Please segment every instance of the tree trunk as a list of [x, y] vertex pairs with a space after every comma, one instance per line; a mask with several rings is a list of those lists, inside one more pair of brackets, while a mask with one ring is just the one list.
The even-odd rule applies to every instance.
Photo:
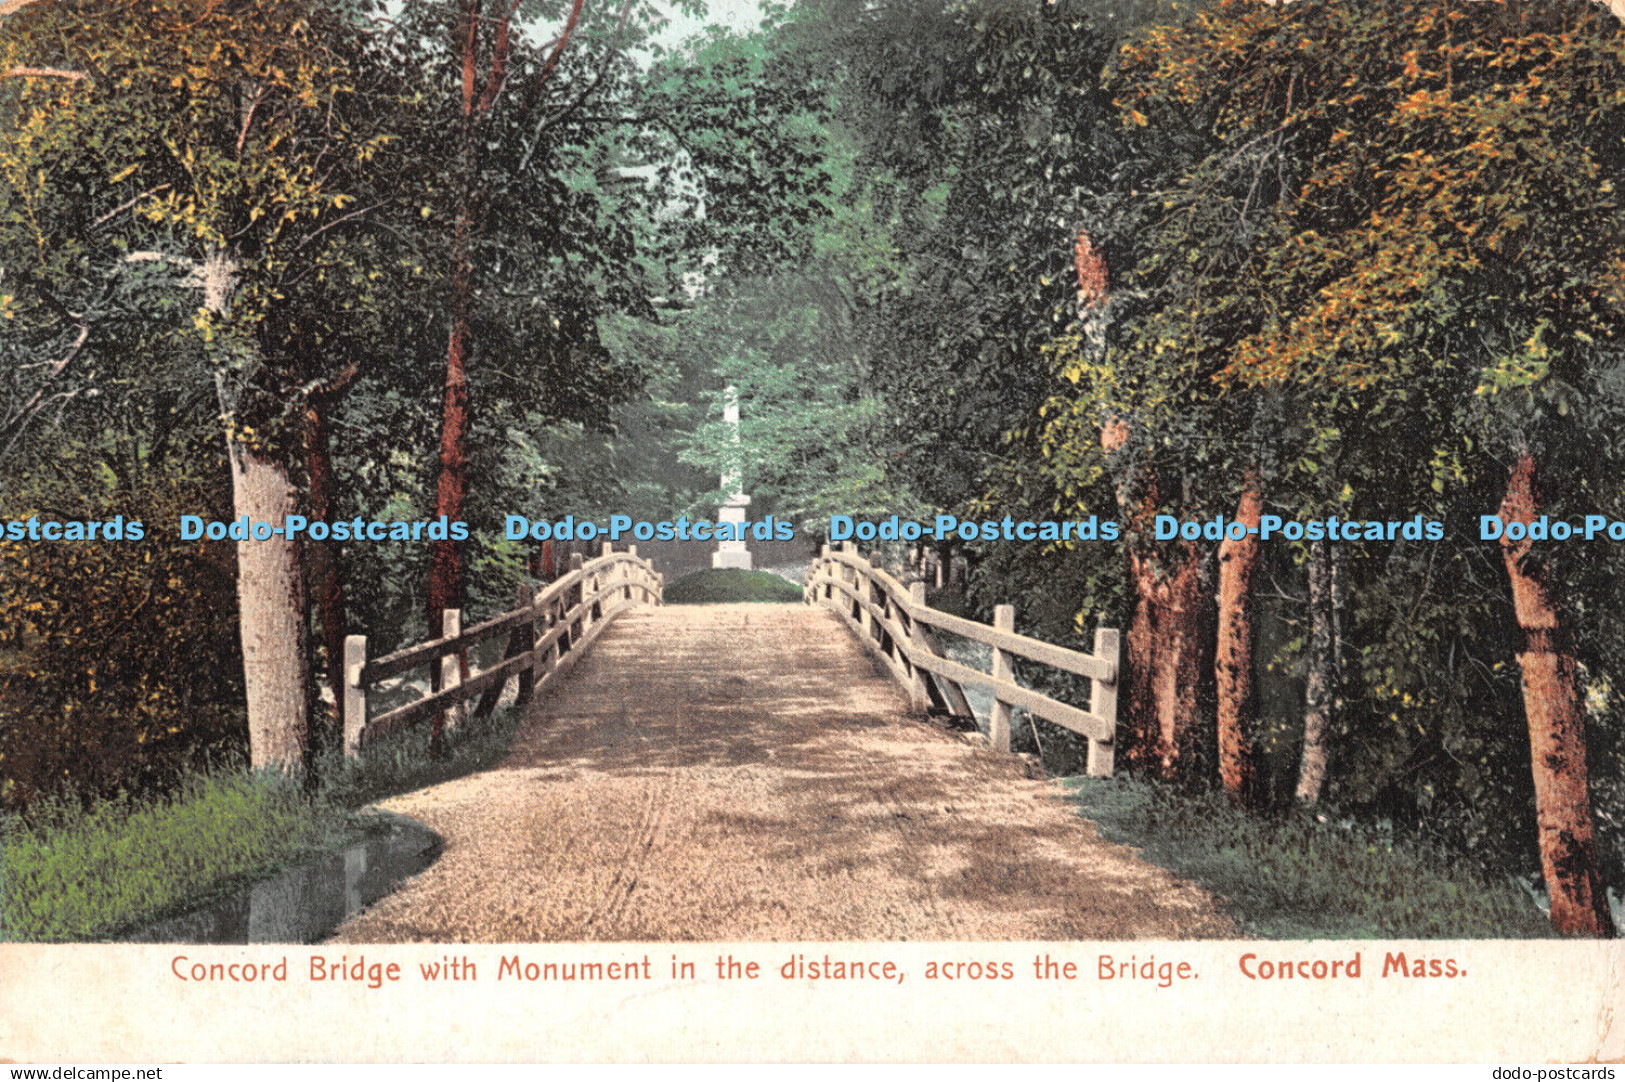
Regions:
[[1156, 742], [1153, 720], [1155, 716], [1152, 688], [1154, 636], [1154, 573], [1145, 554], [1131, 551], [1129, 555], [1130, 580], [1135, 592], [1134, 612], [1124, 643], [1122, 685], [1125, 690], [1123, 717], [1127, 722], [1119, 733], [1122, 761], [1129, 769], [1137, 771], [1146, 767], [1154, 757]]
[[[310, 685], [305, 636], [306, 595], [298, 542], [273, 534], [268, 538], [237, 541], [238, 595], [252, 767], [298, 771], [307, 764], [309, 744], [308, 706]], [[252, 447], [238, 443], [232, 450], [234, 514], [253, 523], [279, 525], [298, 508], [297, 493], [285, 466]]]
[[[467, 437], [469, 426], [469, 410], [466, 366], [471, 340], [472, 278], [467, 251], [458, 252], [452, 278], [452, 320], [448, 344], [435, 514], [445, 516], [451, 522], [463, 520], [467, 493]], [[431, 636], [438, 633], [441, 610], [448, 608], [462, 608], [462, 544], [448, 537], [432, 542], [430, 580], [428, 590], [428, 615]], [[466, 243], [464, 223], [459, 222], [459, 247]]]
[[1309, 583], [1310, 633], [1303, 741], [1295, 799], [1301, 805], [1312, 806], [1318, 803], [1327, 774], [1327, 735], [1337, 680], [1334, 641], [1335, 595], [1329, 544], [1322, 538], [1312, 543], [1308, 573]]
[[[1235, 539], [1227, 533], [1219, 548], [1218, 624], [1215, 665], [1217, 700], [1217, 744], [1221, 787], [1235, 803], [1252, 804], [1256, 797], [1253, 738], [1256, 725], [1256, 708], [1252, 683], [1253, 667], [1252, 658], [1255, 629], [1252, 584], [1258, 557], [1258, 541], [1256, 532]], [[1256, 471], [1249, 471], [1233, 521], [1257, 529], [1261, 511]]]
[[[1516, 614], [1526, 642], [1518, 658], [1522, 671], [1523, 695], [1531, 745], [1540, 854], [1554, 928], [1563, 934], [1611, 937], [1615, 931], [1599, 871], [1589, 799], [1584, 719], [1577, 664], [1569, 632], [1541, 563], [1530, 559], [1531, 543], [1526, 539], [1510, 540], [1504, 533], [1501, 543]], [[1534, 456], [1526, 450], [1513, 467], [1499, 515], [1504, 523], [1532, 523], [1541, 511]]]
[[1194, 781], [1201, 718], [1199, 688], [1201, 682], [1204, 597], [1200, 551], [1193, 542], [1180, 546], [1173, 568], [1165, 570], [1155, 587], [1156, 612], [1153, 618], [1153, 670], [1152, 689], [1157, 740], [1156, 755], [1159, 774], [1165, 781]]
[[1135, 535], [1127, 547], [1128, 577], [1135, 594], [1134, 611], [1124, 645], [1122, 685], [1125, 693], [1117, 742], [1123, 765], [1136, 772], [1148, 766], [1157, 759], [1158, 737], [1156, 701], [1154, 694], [1157, 598], [1156, 566], [1143, 536], [1150, 527], [1156, 503], [1155, 477], [1138, 477], [1134, 471], [1113, 462], [1126, 448], [1132, 431], [1128, 421], [1113, 417], [1101, 427], [1101, 445], [1114, 476], [1114, 488], [1125, 528]]
[[[473, 242], [476, 229], [477, 130], [483, 115], [477, 93], [481, 47], [482, 0], [460, 0], [461, 79], [461, 131], [455, 173], [457, 200], [452, 241], [450, 285], [450, 318], [439, 452], [435, 512], [451, 522], [463, 520], [467, 493], [467, 440], [469, 421], [467, 366], [471, 349], [474, 296]], [[445, 538], [431, 542], [431, 566], [427, 592], [428, 635], [441, 635], [443, 610], [463, 608], [463, 544], [448, 534]], [[436, 713], [430, 727], [430, 754], [437, 757], [444, 752], [445, 713]], [[432, 677], [432, 688], [439, 690], [438, 673]], [[458, 659], [466, 674], [465, 654]]]
[[[459, 0], [458, 47], [461, 62], [460, 135], [454, 178], [457, 196], [452, 243], [450, 290], [451, 327], [449, 332], [435, 513], [454, 521], [463, 520], [467, 494], [467, 437], [470, 425], [467, 368], [472, 350], [472, 325], [475, 302], [474, 244], [481, 230], [485, 192], [479, 180], [485, 124], [506, 85], [517, 0], [488, 7], [483, 0]], [[447, 538], [431, 543], [431, 568], [428, 592], [430, 634], [438, 634], [442, 609], [463, 607], [462, 542]], [[581, 16], [583, 0], [574, 0], [568, 21], [531, 86], [531, 106], [550, 77]]]
[[[254, 445], [239, 442], [228, 427], [225, 440], [232, 477], [234, 516], [250, 523], [250, 537], [237, 543], [239, 617], [252, 767], [302, 771], [308, 763], [310, 674], [305, 638], [306, 596], [299, 543], [277, 534], [258, 540], [252, 536], [253, 523], [282, 526], [288, 514], [298, 511], [298, 495], [285, 465]], [[237, 262], [226, 250], [216, 248], [201, 262], [200, 273], [204, 309], [221, 324], [208, 349], [223, 354], [215, 359], [215, 382], [222, 418], [235, 419], [237, 402], [228, 400], [226, 372], [235, 367], [252, 370], [251, 358], [230, 355], [230, 350], [254, 349], [252, 343], [233, 343], [227, 324], [229, 303], [236, 285]]]
[[[344, 641], [346, 634], [345, 602], [338, 546], [330, 540], [307, 539], [305, 543], [310, 576], [325, 654], [327, 679], [334, 696], [333, 716], [335, 724], [324, 731], [322, 726], [312, 726], [312, 750], [318, 753], [327, 746], [337, 746], [331, 738], [344, 733], [345, 705], [343, 673]], [[305, 443], [309, 493], [307, 497], [311, 521], [330, 521], [333, 517], [334, 480], [331, 463], [326, 403], [314, 397], [306, 408]]]
[[[453, 180], [457, 194], [452, 241], [450, 277], [450, 320], [439, 451], [435, 513], [455, 522], [462, 519], [467, 496], [467, 436], [469, 428], [467, 366], [471, 349], [474, 288], [473, 244], [477, 230], [479, 128], [501, 86], [506, 57], [509, 16], [494, 18], [484, 13], [482, 0], [459, 0], [460, 17], [457, 25], [461, 66], [460, 133]], [[448, 537], [431, 543], [431, 567], [427, 593], [429, 635], [438, 635], [444, 608], [462, 608], [462, 543]], [[497, 43], [484, 95], [479, 91], [483, 22], [494, 23]]]

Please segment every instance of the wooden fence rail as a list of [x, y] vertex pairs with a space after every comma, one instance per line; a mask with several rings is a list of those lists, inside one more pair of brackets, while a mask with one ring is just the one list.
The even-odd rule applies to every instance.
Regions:
[[[443, 610], [442, 636], [368, 661], [365, 635], [346, 637], [344, 665], [345, 724], [344, 743], [346, 757], [356, 756], [367, 741], [443, 713], [448, 729], [457, 723], [471, 698], [481, 696], [475, 710], [477, 716], [492, 710], [509, 680], [517, 680], [520, 705], [569, 669], [619, 613], [637, 604], [661, 604], [664, 581], [649, 561], [638, 558], [635, 546], [618, 553], [606, 541], [601, 555], [584, 563], [581, 554], [572, 555], [570, 571], [538, 592], [521, 585], [515, 609], [462, 630], [460, 610]], [[439, 691], [371, 718], [367, 714], [367, 690], [379, 681], [426, 666], [439, 673]], [[501, 660], [485, 670], [463, 677], [461, 655], [471, 646], [507, 632], [509, 638]]]
[[[996, 698], [988, 729], [990, 746], [1009, 751], [1011, 708], [1019, 707], [1088, 739], [1087, 773], [1104, 778], [1112, 775], [1120, 644], [1118, 630], [1101, 628], [1095, 633], [1093, 654], [1086, 654], [1015, 633], [1013, 606], [997, 605], [992, 626], [948, 614], [925, 605], [923, 582], [908, 587], [849, 549], [832, 550], [827, 544], [810, 568], [804, 583], [804, 601], [833, 609], [909, 693], [916, 710], [936, 705], [954, 714], [972, 714], [961, 686], [985, 687]], [[1085, 711], [1014, 683], [1012, 657], [1023, 658], [1091, 679], [1090, 707]], [[991, 673], [947, 659], [932, 633], [933, 628], [987, 644], [992, 650]]]

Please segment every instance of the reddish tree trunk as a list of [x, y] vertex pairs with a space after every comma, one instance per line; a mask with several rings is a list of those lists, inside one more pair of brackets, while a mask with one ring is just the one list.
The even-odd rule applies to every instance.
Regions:
[[[1137, 537], [1128, 547], [1129, 580], [1135, 592], [1134, 614], [1124, 644], [1122, 681], [1124, 694], [1116, 743], [1121, 760], [1130, 770], [1141, 770], [1157, 757], [1158, 735], [1154, 688], [1157, 601], [1155, 564], [1144, 540], [1156, 503], [1155, 478], [1135, 478], [1128, 469], [1116, 469], [1115, 491], [1125, 527]], [[1115, 417], [1102, 426], [1101, 444], [1109, 462], [1127, 446], [1131, 432], [1128, 422]], [[1138, 503], [1135, 498], [1136, 489], [1141, 490]]]
[[[312, 725], [313, 746], [318, 750], [338, 743], [333, 737], [344, 732], [343, 649], [346, 632], [345, 603], [337, 545], [329, 540], [306, 539], [305, 551], [325, 655], [328, 684], [334, 695], [333, 717], [337, 725], [325, 732]], [[309, 513], [312, 521], [329, 521], [333, 519], [334, 478], [330, 459], [330, 444], [325, 400], [314, 396], [307, 405], [305, 432]]]
[[[1156, 475], [1140, 477], [1119, 468], [1115, 488], [1126, 526], [1138, 539], [1129, 547], [1129, 574], [1136, 593], [1136, 606], [1125, 650], [1126, 727], [1120, 736], [1125, 762], [1135, 767], [1152, 764], [1164, 779], [1182, 778], [1196, 758], [1200, 729], [1200, 683], [1205, 602], [1199, 548], [1185, 543], [1160, 561], [1144, 540], [1151, 528], [1158, 500]], [[1127, 446], [1131, 429], [1126, 421], [1114, 418], [1102, 426], [1101, 444], [1109, 459]]]
[[[466, 363], [471, 336], [472, 276], [466, 249], [466, 223], [460, 219], [457, 230], [458, 252], [453, 272], [452, 324], [449, 336], [435, 515], [445, 516], [448, 523], [463, 520], [467, 491], [467, 438], [469, 423]], [[449, 529], [445, 538], [432, 542], [430, 579], [427, 593], [429, 637], [441, 637], [443, 610], [463, 608], [462, 543], [451, 538]], [[444, 734], [449, 718], [437, 712], [430, 723], [430, 754], [436, 758], [445, 753]], [[439, 670], [431, 677], [434, 690], [439, 690]], [[466, 654], [458, 658], [466, 676]]]
[[1194, 542], [1177, 548], [1172, 567], [1165, 570], [1154, 586], [1156, 612], [1153, 618], [1153, 671], [1152, 688], [1156, 729], [1156, 760], [1160, 776], [1169, 781], [1188, 781], [1197, 757], [1201, 716], [1199, 690], [1202, 668], [1202, 619], [1205, 606], [1200, 551]]
[[[456, 178], [458, 197], [452, 240], [450, 287], [450, 315], [435, 512], [451, 521], [462, 520], [467, 491], [467, 434], [469, 426], [466, 366], [470, 349], [474, 283], [471, 247], [474, 229], [476, 131], [480, 115], [477, 87], [480, 55], [482, 0], [461, 0], [461, 127]], [[429, 635], [439, 635], [441, 612], [447, 608], [462, 608], [462, 544], [447, 537], [431, 543], [431, 568], [427, 594]]]
[[[1527, 538], [1511, 540], [1503, 532], [1502, 551], [1511, 586], [1516, 615], [1525, 637], [1525, 648], [1519, 655], [1526, 717], [1530, 733], [1540, 855], [1554, 927], [1562, 934], [1611, 937], [1615, 931], [1599, 871], [1589, 799], [1584, 719], [1577, 665], [1570, 635], [1542, 566], [1529, 558], [1531, 545]], [[1499, 514], [1504, 523], [1532, 523], [1540, 512], [1540, 497], [1533, 455], [1525, 451], [1513, 467]]]
[[[467, 491], [467, 437], [469, 426], [467, 362], [471, 339], [472, 273], [466, 250], [459, 252], [452, 279], [452, 319], [448, 344], [435, 514], [453, 523], [464, 519]], [[430, 634], [438, 634], [442, 609], [462, 607], [462, 544], [448, 537], [432, 542], [430, 579], [427, 593]], [[466, 223], [458, 223], [458, 247], [466, 245]]]
[[[476, 229], [477, 181], [477, 139], [481, 122], [501, 89], [512, 9], [506, 18], [495, 20], [498, 36], [484, 95], [478, 92], [484, 14], [482, 0], [461, 0], [461, 132], [456, 174], [458, 196], [452, 241], [450, 288], [450, 322], [439, 451], [435, 514], [453, 522], [463, 520], [467, 493], [467, 438], [470, 425], [467, 368], [471, 348], [475, 282], [472, 249]], [[462, 542], [453, 539], [449, 536], [431, 543], [431, 564], [427, 595], [429, 635], [440, 636], [444, 609], [463, 607]], [[446, 716], [437, 714], [431, 723], [430, 748], [432, 755], [442, 754]], [[466, 657], [459, 660], [466, 671]]]
[[[473, 246], [481, 228], [485, 193], [479, 182], [482, 130], [506, 86], [514, 23], [520, 1], [460, 0], [458, 29], [461, 64], [461, 132], [456, 166], [457, 204], [454, 221], [450, 291], [451, 326], [449, 330], [435, 512], [451, 521], [463, 520], [468, 488], [468, 436], [470, 421], [467, 369], [471, 356], [476, 277]], [[463, 607], [462, 543], [448, 538], [432, 543], [430, 576], [427, 593], [430, 634], [439, 634], [442, 609]], [[534, 106], [578, 23], [585, 0], [574, 0], [567, 22], [530, 87], [527, 107]], [[439, 722], [432, 732], [438, 741]]]
[[1130, 579], [1135, 591], [1134, 611], [1124, 643], [1122, 684], [1125, 694], [1123, 716], [1127, 722], [1119, 733], [1122, 761], [1129, 769], [1140, 770], [1147, 766], [1155, 753], [1154, 702], [1152, 690], [1154, 634], [1154, 572], [1145, 553], [1129, 553]]
[[[506, 85], [513, 30], [520, 0], [486, 4], [484, 0], [460, 0], [458, 29], [461, 64], [461, 131], [456, 167], [457, 203], [453, 236], [450, 307], [451, 311], [435, 511], [450, 521], [463, 520], [468, 488], [467, 438], [470, 425], [467, 367], [471, 356], [476, 277], [473, 246], [481, 227], [485, 194], [479, 183], [482, 131]], [[432, 543], [428, 599], [430, 634], [438, 634], [442, 609], [463, 607], [462, 543], [448, 538]], [[585, 0], [574, 0], [564, 27], [528, 91], [529, 106], [534, 106], [578, 23]]]
[[[1256, 796], [1253, 737], [1257, 720], [1252, 683], [1252, 655], [1255, 632], [1252, 584], [1258, 556], [1257, 532], [1236, 539], [1227, 534], [1219, 549], [1218, 623], [1215, 668], [1217, 696], [1217, 747], [1221, 787], [1234, 802], [1251, 803]], [[1233, 521], [1256, 530], [1261, 513], [1256, 471], [1249, 471]]]

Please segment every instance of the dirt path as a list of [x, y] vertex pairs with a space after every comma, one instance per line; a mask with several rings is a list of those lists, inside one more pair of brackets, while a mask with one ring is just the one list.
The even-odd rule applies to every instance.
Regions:
[[445, 854], [426, 873], [341, 927], [334, 938], [346, 941], [1085, 939], [1213, 937], [1236, 934], [1208, 896], [1095, 836], [1094, 828], [1059, 801], [1053, 784], [1028, 779], [1022, 763], [908, 714], [906, 702], [831, 613], [797, 604], [643, 608], [621, 616], [559, 688], [538, 702], [503, 767], [389, 800], [383, 807], [417, 818], [445, 838]]

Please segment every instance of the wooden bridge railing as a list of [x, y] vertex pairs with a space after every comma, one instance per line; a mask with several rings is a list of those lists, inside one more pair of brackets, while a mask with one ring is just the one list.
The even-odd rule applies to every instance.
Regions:
[[[995, 749], [1009, 751], [1011, 709], [1017, 706], [1088, 739], [1087, 771], [1090, 776], [1108, 777], [1112, 774], [1120, 643], [1117, 629], [1096, 630], [1093, 654], [1085, 654], [1015, 633], [1013, 606], [996, 606], [994, 626], [957, 617], [925, 605], [923, 582], [908, 587], [851, 550], [833, 550], [826, 545], [805, 578], [804, 601], [824, 605], [839, 614], [869, 651], [878, 657], [909, 694], [916, 709], [927, 709], [934, 704], [954, 714], [972, 714], [961, 685], [985, 688], [995, 696], [987, 739]], [[1091, 701], [1087, 712], [1014, 683], [1012, 657], [1023, 658], [1091, 679]], [[991, 673], [947, 659], [932, 634], [933, 627], [992, 647]]]
[[[453, 726], [471, 697], [482, 695], [475, 714], [490, 712], [510, 679], [517, 679], [520, 704], [572, 667], [601, 632], [624, 610], [638, 604], [661, 604], [664, 582], [649, 561], [638, 558], [635, 547], [616, 553], [606, 541], [602, 555], [584, 563], [581, 554], [573, 554], [570, 571], [538, 592], [520, 585], [517, 608], [462, 630], [460, 610], [443, 610], [442, 637], [368, 661], [365, 636], [355, 635], [346, 638], [344, 666], [345, 723], [344, 744], [346, 757], [356, 755], [369, 740], [443, 713]], [[377, 682], [427, 665], [438, 670], [440, 690], [375, 717], [367, 717], [367, 689]], [[502, 661], [464, 679], [460, 658], [468, 647], [507, 632], [509, 637]]]

